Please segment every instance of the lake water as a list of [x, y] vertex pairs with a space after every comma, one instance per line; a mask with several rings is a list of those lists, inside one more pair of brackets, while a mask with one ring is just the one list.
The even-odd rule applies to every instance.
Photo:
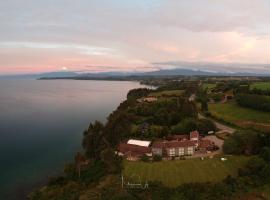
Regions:
[[23, 199], [26, 193], [30, 191], [34, 187], [45, 181], [47, 177], [61, 172], [66, 161], [72, 160], [74, 155], [81, 147], [82, 131], [88, 127], [89, 123], [95, 120], [105, 121], [109, 113], [118, 107], [120, 102], [124, 100], [128, 91], [134, 88], [143, 87], [138, 83], [134, 82], [112, 81], [86, 81], [64, 80], [0, 80], [0, 199], [10, 200], [17, 199]]

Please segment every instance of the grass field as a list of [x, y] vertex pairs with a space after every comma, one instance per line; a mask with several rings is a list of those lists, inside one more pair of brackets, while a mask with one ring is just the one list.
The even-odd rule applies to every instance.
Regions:
[[209, 104], [209, 110], [213, 116], [219, 119], [223, 119], [225, 121], [236, 125], [240, 127], [246, 128], [251, 127], [255, 129], [263, 131], [267, 131], [270, 130], [270, 113], [260, 111], [252, 110], [254, 109], [244, 108], [239, 106], [234, 103], [228, 103], [224, 104]]
[[207, 89], [210, 90], [216, 87], [216, 84], [212, 83], [203, 83], [202, 88], [203, 86], [203, 89], [209, 88]]
[[165, 96], [181, 96], [184, 92], [184, 90], [170, 90], [166, 91], [158, 92], [153, 92], [148, 95], [150, 96], [160, 97]]
[[233, 176], [237, 174], [237, 170], [246, 163], [249, 158], [241, 156], [227, 156], [228, 160], [224, 162], [220, 161], [220, 157], [210, 159], [210, 158], [204, 160], [196, 159], [181, 160], [169, 161], [165, 161], [153, 163], [137, 162], [125, 161], [124, 166], [124, 173], [125, 177], [135, 177], [140, 176], [142, 181], [159, 181], [163, 182], [166, 186], [174, 187], [180, 185], [184, 183], [201, 182], [213, 181], [214, 182], [220, 181], [227, 177], [228, 174]]
[[225, 121], [232, 122], [236, 122], [240, 120], [254, 121], [257, 122], [266, 123], [270, 123], [270, 113], [253, 110], [254, 109], [244, 108], [239, 106], [234, 103], [230, 103], [222, 104], [218, 103], [220, 104], [209, 104], [209, 109], [211, 113], [215, 116], [219, 118], [223, 118]]
[[255, 82], [257, 83], [253, 83], [251, 86], [251, 89], [257, 88], [258, 89], [265, 90], [269, 89], [270, 91], [270, 82]]

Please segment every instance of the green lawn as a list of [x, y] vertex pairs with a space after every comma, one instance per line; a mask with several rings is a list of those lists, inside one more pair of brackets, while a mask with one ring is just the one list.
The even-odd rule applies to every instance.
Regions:
[[156, 92], [152, 92], [148, 95], [151, 96], [159, 97], [166, 96], [182, 96], [182, 95], [184, 92], [184, 90], [167, 90], [169, 91]]
[[270, 82], [255, 82], [257, 83], [253, 83], [251, 86], [251, 89], [257, 88], [258, 89], [265, 90], [269, 89], [270, 91]]
[[213, 182], [221, 181], [229, 175], [236, 176], [238, 168], [244, 165], [249, 158], [241, 156], [227, 156], [228, 160], [224, 162], [220, 161], [220, 157], [215, 158], [202, 160], [198, 158], [185, 160], [166, 161], [151, 163], [139, 162], [125, 161], [124, 166], [124, 173], [125, 177], [135, 177], [140, 176], [142, 181], [161, 181], [166, 185], [172, 187], [180, 185], [184, 183], [215, 181]]

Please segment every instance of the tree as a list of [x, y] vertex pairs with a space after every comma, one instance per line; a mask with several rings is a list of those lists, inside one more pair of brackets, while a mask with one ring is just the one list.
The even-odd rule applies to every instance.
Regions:
[[181, 106], [181, 110], [180, 108], [181, 114], [182, 114], [184, 118], [185, 117], [197, 118], [197, 114], [198, 114], [196, 107], [196, 105], [192, 102], [191, 102], [186, 98], [185, 98]]
[[245, 107], [252, 108], [252, 109], [264, 111], [269, 112], [270, 110], [270, 99], [266, 96], [250, 94], [239, 94], [237, 95], [236, 96], [236, 101], [240, 106]]
[[202, 98], [201, 101], [201, 110], [205, 112], [206, 111], [208, 111], [208, 105], [207, 98]]
[[187, 118], [183, 120], [182, 121], [172, 128], [172, 133], [177, 134], [187, 134], [191, 132], [192, 131], [197, 130], [198, 127], [197, 126], [196, 120], [192, 118]]
[[147, 88], [138, 88], [136, 89], [130, 90], [127, 95], [128, 100], [129, 99], [132, 98], [136, 98], [135, 99], [147, 96], [152, 90]]
[[128, 137], [132, 134], [131, 126], [133, 121], [134, 121], [134, 115], [131, 114], [126, 111], [122, 110], [118, 110], [114, 112], [109, 116], [108, 121], [105, 127], [104, 131], [106, 139], [110, 144], [110, 147], [114, 147], [117, 146], [120, 141]]
[[100, 158], [100, 153], [102, 149], [103, 149], [105, 144], [104, 145], [103, 135], [104, 127], [102, 123], [98, 121], [95, 121], [95, 123], [91, 123], [88, 129], [88, 130], [85, 131], [84, 134], [82, 145], [85, 151], [87, 157], [91, 159], [95, 159], [96, 160]]
[[229, 138], [224, 142], [223, 149], [224, 153], [229, 154], [240, 154], [239, 149], [239, 145], [235, 139], [230, 137], [231, 138]]
[[213, 93], [215, 94], [211, 94], [211, 98], [216, 102], [220, 102], [224, 97], [224, 94], [222, 93]]
[[85, 164], [86, 160], [86, 159], [80, 152], [76, 152], [78, 153], [75, 155], [75, 164], [76, 170], [78, 173], [78, 178], [80, 178], [81, 174], [81, 167]]
[[205, 90], [201, 88], [197, 93], [197, 99], [201, 104], [201, 110], [204, 111], [208, 111], [208, 103], [207, 90]]
[[225, 140], [223, 147], [224, 152], [230, 154], [240, 154], [251, 155], [259, 153], [259, 152], [261, 148], [261, 144], [262, 142], [259, 136], [261, 136], [259, 134], [253, 131], [249, 130], [244, 130], [246, 131], [239, 131], [230, 136], [227, 140]]
[[119, 161], [119, 160], [114, 151], [112, 148], [109, 147], [107, 148], [101, 152], [101, 160], [104, 164], [105, 162], [106, 168], [108, 173], [115, 173], [119, 171], [120, 169], [120, 165], [118, 161]]
[[259, 156], [265, 160], [265, 161], [270, 162], [270, 147], [263, 147], [260, 152]]
[[197, 122], [197, 130], [198, 130], [200, 134], [207, 135], [209, 131], [215, 131], [217, 130], [216, 125], [213, 123], [214, 122], [208, 119], [199, 119]]

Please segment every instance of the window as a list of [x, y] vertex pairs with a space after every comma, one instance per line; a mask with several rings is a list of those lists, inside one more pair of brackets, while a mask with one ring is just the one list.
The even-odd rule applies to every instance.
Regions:
[[193, 153], [193, 147], [188, 147], [188, 152], [187, 153], [188, 155], [192, 155]]
[[184, 155], [184, 148], [179, 148], [179, 153], [180, 157], [182, 155]]
[[152, 154], [158, 155], [162, 155], [162, 149], [157, 148], [153, 148], [152, 152], [154, 153]]
[[171, 149], [169, 149], [169, 156], [175, 156], [175, 149], [173, 148]]

